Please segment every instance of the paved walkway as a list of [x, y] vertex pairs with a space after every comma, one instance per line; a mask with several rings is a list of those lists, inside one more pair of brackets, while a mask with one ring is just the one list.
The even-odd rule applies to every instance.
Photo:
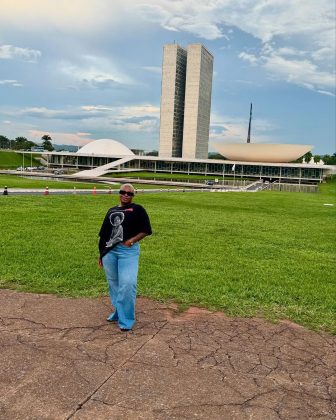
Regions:
[[192, 308], [180, 315], [174, 305], [164, 305], [145, 299], [138, 299], [138, 321], [132, 333], [121, 333], [116, 325], [104, 321], [111, 309], [107, 298], [64, 299], [49, 295], [39, 295], [0, 290], [0, 370], [0, 419], [15, 419], [212, 419], [330, 419], [336, 417], [335, 399], [336, 337], [312, 332], [286, 321], [275, 325], [259, 319], [229, 318], [222, 314]]

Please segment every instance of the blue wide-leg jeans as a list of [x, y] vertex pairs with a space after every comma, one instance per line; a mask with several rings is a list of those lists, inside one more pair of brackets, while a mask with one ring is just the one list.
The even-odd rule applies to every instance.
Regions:
[[132, 247], [127, 247], [122, 244], [117, 245], [103, 257], [102, 261], [108, 283], [110, 299], [115, 311], [107, 320], [118, 321], [119, 327], [123, 329], [131, 329], [135, 322], [135, 307], [137, 286], [137, 282], [140, 248], [139, 244], [135, 243]]

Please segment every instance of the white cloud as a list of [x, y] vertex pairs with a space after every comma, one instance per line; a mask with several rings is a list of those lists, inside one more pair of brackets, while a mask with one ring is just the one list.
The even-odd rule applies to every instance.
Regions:
[[0, 48], [0, 59], [18, 59], [30, 62], [36, 62], [38, 58], [42, 57], [41, 56], [41, 52], [39, 50], [16, 47], [12, 45], [1, 45]]
[[335, 5], [332, 0], [251, 0], [205, 0], [201, 2], [197, 0], [112, 0], [100, 0], [96, 2], [89, 0], [47, 0], [2, 0], [0, 22], [4, 25], [15, 25], [32, 30], [51, 26], [55, 28], [64, 28], [72, 31], [97, 31], [108, 26], [110, 31], [114, 31], [118, 27], [129, 23], [133, 26], [146, 27], [148, 22], [156, 23], [169, 30], [189, 32], [203, 39], [212, 39], [225, 38], [227, 33], [232, 34], [232, 28], [236, 28], [255, 37], [265, 43], [277, 37], [281, 37], [291, 43], [291, 37], [299, 35], [304, 37], [307, 42], [313, 41], [318, 48], [334, 45], [334, 29]]
[[107, 58], [90, 55], [85, 55], [78, 58], [78, 63], [70, 63], [64, 61], [55, 66], [56, 71], [59, 71], [64, 74], [69, 78], [95, 88], [103, 88], [112, 87], [118, 84], [133, 84], [134, 80], [123, 71], [117, 68], [118, 67]]
[[17, 87], [22, 87], [23, 85], [16, 80], [8, 80], [4, 79], [6, 80], [0, 80], [0, 85], [5, 85]]
[[[76, 32], [94, 32], [98, 31], [103, 27], [107, 27], [111, 30], [117, 29], [118, 26], [124, 24], [127, 16], [132, 5], [120, 0], [101, 0], [97, 1], [87, 0], [28, 0], [1, 0], [0, 27], [6, 27], [17, 28], [21, 30], [36, 31], [46, 30], [52, 28], [59, 31]], [[128, 16], [128, 20], [132, 21], [132, 16]], [[133, 20], [136, 22], [136, 15]]]
[[305, 51], [302, 51], [295, 48], [289, 47], [282, 47], [278, 49], [278, 53], [283, 56], [303, 56], [307, 54]]
[[248, 61], [251, 65], [255, 65], [258, 64], [258, 59], [255, 55], [243, 52], [242, 51], [239, 55], [239, 58], [244, 59], [242, 60]]
[[[86, 136], [91, 136], [91, 133], [104, 132], [110, 132], [113, 138], [113, 133], [119, 133], [124, 136], [133, 133], [141, 134], [145, 133], [153, 135], [158, 134], [159, 128], [159, 107], [149, 104], [139, 104], [139, 105], [119, 107], [111, 106], [89, 105], [78, 107], [69, 107], [65, 109], [53, 109], [42, 107], [34, 107], [19, 109], [0, 109], [1, 114], [14, 118], [18, 117], [20, 121], [38, 121], [39, 127], [45, 125], [50, 126], [54, 126], [58, 121], [62, 124], [66, 123], [69, 126], [79, 126], [79, 120], [81, 129], [86, 131], [73, 133], [65, 137], [63, 132], [57, 134], [57, 142], [61, 141], [63, 135], [63, 142], [70, 144], [84, 144], [77, 141], [80, 138], [86, 140]], [[38, 128], [30, 131], [31, 136], [34, 132], [34, 138], [46, 133]], [[51, 124], [48, 120], [54, 120], [55, 123]], [[52, 133], [48, 133], [53, 137]]]
[[[223, 26], [235, 27], [265, 42], [269, 41], [278, 36], [286, 37], [298, 34], [306, 34], [322, 41], [324, 37], [323, 33], [334, 27], [334, 19], [335, 7], [333, 2], [329, 0], [273, 0], [256, 0], [252, 2], [247, 0], [222, 0], [212, 1], [184, 0], [177, 1], [163, 0], [147, 0], [145, 4], [138, 2], [138, 9], [144, 17], [153, 22], [158, 22], [162, 26], [171, 30], [180, 31], [184, 30], [206, 39], [216, 39], [224, 36], [224, 30], [229, 33], [230, 29], [226, 31]], [[323, 42], [333, 42], [325, 39]]]
[[136, 119], [142, 120], [158, 119], [160, 114], [160, 107], [149, 104], [139, 104], [141, 105], [126, 106], [86, 105], [78, 107], [69, 107], [62, 109], [55, 109], [43, 107], [12, 108], [4, 107], [0, 108], [1, 114], [14, 117], [14, 116], [33, 118], [61, 120], [87, 120], [95, 118], [102, 119], [102, 120], [108, 118], [120, 121], [136, 121]]
[[143, 4], [140, 1], [137, 7], [137, 11], [143, 18], [152, 22], [160, 23], [163, 28], [172, 31], [184, 31], [209, 40], [215, 39], [223, 36], [222, 32], [218, 24], [215, 14], [216, 6], [212, 3], [202, 2], [191, 0], [174, 1], [162, 0], [156, 1], [150, 0]]
[[160, 111], [158, 107], [148, 104], [139, 105], [119, 107], [95, 106], [83, 106], [82, 109], [87, 115], [91, 115], [91, 118], [86, 118], [82, 120], [82, 126], [92, 131], [100, 130], [121, 133], [157, 133], [159, 129], [159, 117]]
[[[246, 120], [241, 118], [233, 117], [227, 115], [221, 116], [212, 112], [211, 116], [210, 135], [210, 142], [221, 141], [228, 143], [242, 143], [246, 142], [248, 129], [248, 115]], [[251, 141], [254, 143], [271, 143], [276, 141], [272, 133], [276, 127], [272, 122], [261, 119], [252, 119], [252, 126]]]
[[124, 106], [119, 107], [111, 106], [112, 107], [97, 105], [89, 105], [80, 107], [85, 111], [94, 112], [108, 113], [114, 115], [119, 118], [142, 117], [148, 116], [153, 117], [159, 117], [160, 112], [160, 108], [156, 106], [149, 104], [142, 105]]
[[336, 96], [336, 92], [334, 92], [336, 91], [332, 92], [321, 90], [317, 90], [317, 92], [322, 94], [325, 95], [329, 96], [334, 97]]
[[309, 60], [288, 60], [276, 54], [273, 54], [265, 59], [264, 67], [274, 74], [277, 74], [284, 77], [288, 81], [310, 88], [321, 87], [333, 87], [335, 82], [333, 74], [323, 71], [319, 71], [317, 66]]
[[[47, 133], [51, 136], [53, 144], [64, 144], [82, 146], [94, 140], [94, 139], [88, 136], [92, 135], [89, 133], [75, 133], [51, 131]], [[28, 130], [29, 136], [35, 139], [35, 141], [39, 141], [43, 135], [45, 135], [47, 131], [40, 130]]]
[[162, 68], [158, 66], [143, 66], [142, 69], [143, 69], [150, 72], [161, 75], [162, 71]]
[[242, 51], [239, 56], [253, 65], [264, 67], [269, 73], [295, 84], [317, 90], [321, 87], [330, 88], [335, 66], [335, 3], [330, 0], [257, 0], [253, 2], [246, 0], [219, 0], [215, 2], [207, 1], [201, 3], [197, 0], [183, 0], [179, 1], [159, 0], [147, 0], [145, 6], [138, 5], [143, 17], [156, 22], [168, 30], [188, 32], [205, 39], [210, 39], [226, 38], [225, 32], [232, 33], [232, 28], [236, 28], [252, 36], [260, 42], [260, 51], [256, 53], [249, 51]]
[[[324, 71], [318, 67], [318, 65], [308, 58], [288, 58], [288, 49], [279, 48], [277, 51], [268, 44], [266, 46], [259, 55], [255, 55], [243, 52], [239, 54], [239, 58], [249, 62], [250, 64], [255, 66], [258, 65], [264, 68], [270, 74], [279, 79], [285, 80], [291, 83], [321, 92], [321, 88], [328, 89], [332, 89], [335, 85], [335, 78], [333, 73], [329, 71]], [[294, 50], [290, 50], [291, 54]]]

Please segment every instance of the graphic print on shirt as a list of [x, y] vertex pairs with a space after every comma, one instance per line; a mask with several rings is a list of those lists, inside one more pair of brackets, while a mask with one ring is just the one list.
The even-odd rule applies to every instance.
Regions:
[[122, 242], [123, 240], [123, 229], [122, 225], [121, 225], [124, 220], [124, 216], [125, 217], [123, 212], [113, 212], [110, 216], [110, 222], [112, 226], [112, 230], [110, 240], [106, 243], [106, 247], [111, 247], [118, 243]]

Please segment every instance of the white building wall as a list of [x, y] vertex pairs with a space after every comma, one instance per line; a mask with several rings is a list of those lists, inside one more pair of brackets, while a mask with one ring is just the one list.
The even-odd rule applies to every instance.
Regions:
[[164, 46], [163, 58], [160, 117], [160, 140], [159, 155], [163, 157], [182, 157], [183, 126], [184, 110], [185, 83], [186, 65], [186, 59], [187, 51], [176, 44], [169, 44]]
[[200, 44], [190, 44], [187, 50], [187, 63], [186, 80], [185, 97], [184, 120], [182, 157], [188, 159], [198, 158], [199, 159], [208, 159], [208, 153], [209, 131], [211, 102], [213, 63], [213, 56]]

